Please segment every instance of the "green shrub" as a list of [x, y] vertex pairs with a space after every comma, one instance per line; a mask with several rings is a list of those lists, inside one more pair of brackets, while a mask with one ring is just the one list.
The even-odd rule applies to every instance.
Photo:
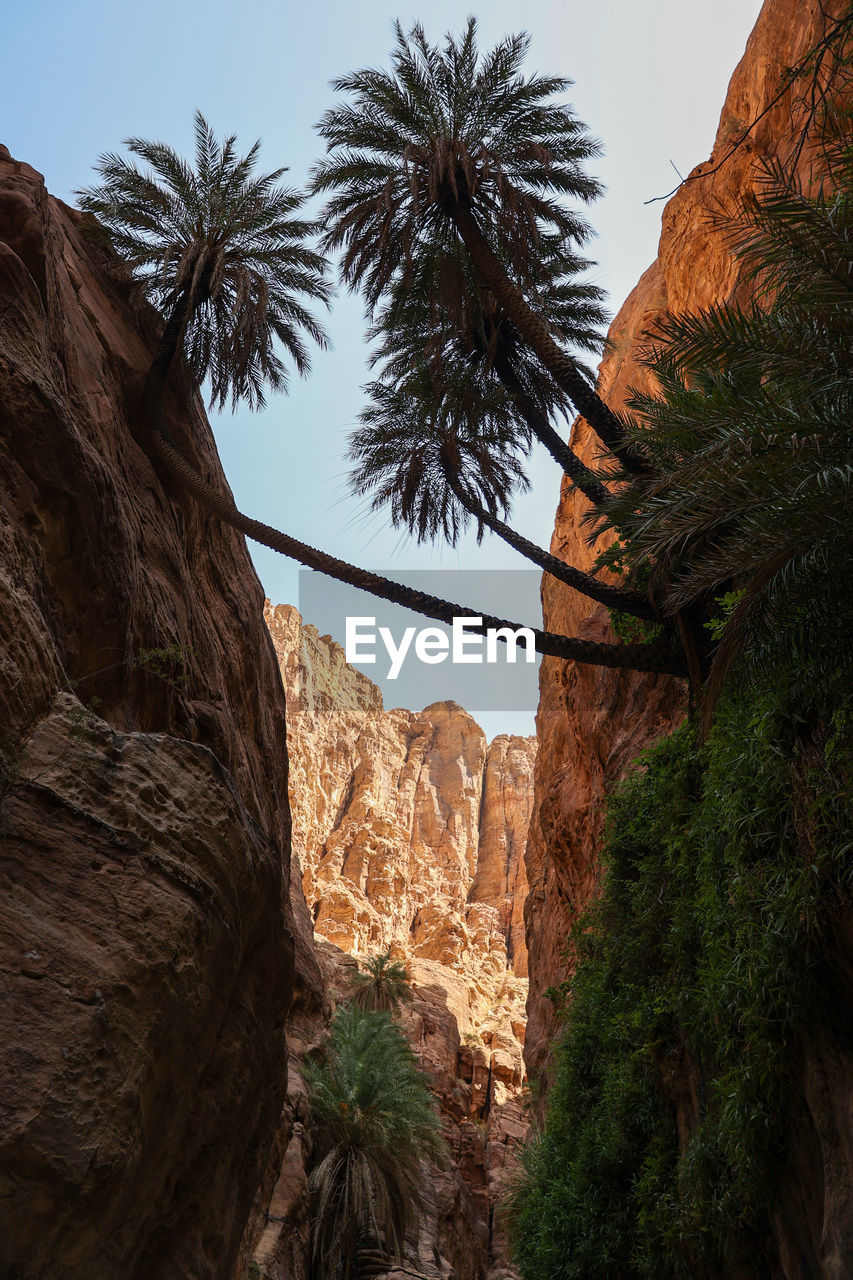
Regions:
[[517, 1261], [528, 1279], [696, 1276], [732, 1264], [740, 1249], [753, 1249], [766, 1230], [774, 1163], [784, 1157], [786, 1111], [796, 1070], [798, 1037], [817, 1021], [833, 1018], [833, 977], [821, 943], [832, 916], [850, 892], [850, 699], [840, 683], [808, 707], [782, 689], [729, 697], [706, 744], [697, 748], [693, 728], [682, 727], [648, 753], [610, 801], [602, 894], [581, 919], [569, 944], [577, 960], [544, 1133], [525, 1152], [512, 1206]]

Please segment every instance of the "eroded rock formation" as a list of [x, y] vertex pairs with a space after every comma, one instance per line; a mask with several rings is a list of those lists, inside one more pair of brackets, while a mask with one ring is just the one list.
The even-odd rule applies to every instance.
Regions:
[[[0, 966], [0, 1274], [22, 1280], [221, 1280], [230, 1275], [246, 1217], [266, 1160], [284, 1092], [283, 1027], [293, 978], [282, 862], [289, 850], [283, 694], [262, 614], [263, 599], [244, 541], [205, 516], [161, 475], [146, 451], [141, 389], [158, 339], [154, 312], [131, 304], [107, 254], [86, 240], [81, 217], [47, 194], [41, 175], [0, 148]], [[212, 484], [225, 484], [202, 405], [175, 374], [168, 396], [172, 431]]]
[[[295, 888], [299, 862], [307, 907], [314, 924], [326, 994], [336, 1001], [346, 996], [357, 959], [388, 950], [407, 961], [416, 997], [403, 1013], [404, 1023], [439, 1100], [453, 1154], [453, 1168], [435, 1178], [429, 1212], [413, 1251], [426, 1275], [450, 1266], [458, 1280], [508, 1277], [504, 1232], [495, 1206], [512, 1165], [511, 1147], [528, 1131], [522, 1101], [526, 952], [520, 924], [526, 885], [522, 858], [531, 804], [535, 739], [500, 737], [487, 747], [481, 727], [456, 703], [436, 703], [418, 714], [404, 709], [384, 710], [380, 692], [368, 678], [346, 665], [341, 647], [303, 623], [294, 608], [280, 605], [267, 613], [287, 692]], [[302, 1274], [290, 1244], [304, 1208], [306, 1133], [301, 1143], [288, 1147], [266, 1227], [254, 1254], [271, 1280]], [[307, 1119], [297, 1073], [290, 1102], [297, 1124]], [[303, 1018], [305, 1049], [320, 1039], [326, 1022], [318, 1017], [313, 1031]], [[297, 903], [296, 919], [307, 920], [307, 912]]]

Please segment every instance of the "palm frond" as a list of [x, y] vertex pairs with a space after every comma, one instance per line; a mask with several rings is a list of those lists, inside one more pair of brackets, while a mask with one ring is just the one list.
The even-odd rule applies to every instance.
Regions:
[[244, 157], [238, 157], [234, 135], [219, 144], [201, 112], [195, 112], [196, 166], [191, 166], [165, 143], [130, 137], [125, 145], [148, 169], [109, 152], [97, 164], [100, 184], [77, 192], [81, 209], [94, 215], [137, 280], [139, 290], [167, 316], [181, 296], [187, 298], [189, 318], [183, 346], [189, 368], [199, 384], [209, 378], [211, 406], [246, 400], [252, 409], [264, 405], [264, 387], [285, 391], [288, 384], [288, 364], [278, 353], [279, 346], [301, 375], [307, 372], [311, 361], [303, 335], [322, 348], [327, 345], [326, 333], [301, 299], [328, 304], [331, 295], [324, 256], [309, 246], [315, 224], [297, 217], [305, 196], [278, 183], [285, 170], [254, 176], [259, 148], [257, 141]]

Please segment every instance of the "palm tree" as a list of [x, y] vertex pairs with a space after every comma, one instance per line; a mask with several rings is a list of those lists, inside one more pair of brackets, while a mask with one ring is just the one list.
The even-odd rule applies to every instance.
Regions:
[[406, 963], [392, 960], [389, 952], [367, 958], [365, 967], [354, 976], [351, 985], [351, 1001], [359, 1009], [392, 1012], [398, 1009], [401, 1002], [410, 1000], [412, 995]]
[[284, 169], [253, 178], [260, 142], [256, 142], [244, 157], [237, 158], [234, 135], [218, 145], [209, 124], [198, 110], [195, 115], [196, 168], [192, 168], [164, 143], [132, 138], [125, 141], [130, 151], [149, 166], [147, 173], [123, 158], [107, 152], [98, 162], [101, 184], [78, 192], [81, 209], [94, 215], [135, 277], [138, 289], [167, 317], [152, 380], [161, 384], [176, 353], [181, 349], [196, 383], [211, 379], [211, 405], [246, 400], [253, 409], [264, 405], [264, 384], [281, 391], [287, 389], [287, 371], [273, 344], [280, 342], [301, 375], [311, 366], [302, 333], [323, 347], [327, 344], [323, 329], [302, 303], [299, 296], [327, 303], [330, 295], [325, 259], [305, 243], [314, 230], [311, 223], [293, 216], [304, 203], [304, 195], [278, 185]]
[[[231, 496], [208, 483], [178, 447], [169, 426], [163, 397], [173, 361], [186, 350], [190, 376], [198, 383], [209, 376], [214, 403], [246, 401], [252, 409], [262, 406], [264, 384], [286, 389], [286, 371], [272, 344], [280, 340], [302, 373], [309, 367], [301, 331], [323, 345], [322, 329], [299, 300], [299, 295], [324, 302], [330, 297], [322, 258], [304, 244], [313, 224], [289, 216], [301, 206], [302, 196], [275, 186], [283, 170], [252, 179], [258, 143], [241, 159], [236, 158], [234, 137], [218, 146], [204, 118], [197, 112], [195, 170], [163, 143], [129, 139], [130, 150], [151, 165], [148, 173], [109, 153], [97, 165], [104, 182], [80, 193], [80, 206], [98, 219], [92, 229], [102, 232], [134, 273], [138, 288], [163, 310], [165, 327], [146, 382], [145, 402], [151, 427], [151, 449], [188, 493], [222, 521], [251, 538], [318, 571], [440, 621], [451, 623], [454, 617], [480, 618], [482, 628], [516, 628], [516, 624], [417, 591], [329, 555], [238, 511]], [[684, 673], [683, 659], [668, 636], [651, 645], [602, 644], [534, 630], [538, 651], [562, 658], [628, 669]]]
[[498, 513], [508, 513], [512, 491], [527, 485], [518, 457], [519, 431], [513, 402], [496, 387], [488, 398], [481, 392], [467, 396], [464, 382], [457, 378], [447, 390], [438, 384], [438, 376], [422, 365], [393, 387], [378, 381], [367, 386], [369, 402], [360, 415], [362, 426], [350, 435], [351, 483], [356, 493], [371, 494], [373, 509], [389, 506], [393, 526], [405, 528], [421, 542], [441, 534], [453, 546], [472, 517], [477, 523], [479, 536], [487, 527], [528, 559], [575, 590], [613, 609], [652, 621], [658, 617], [654, 603], [645, 594], [608, 584], [565, 563], [515, 531]]
[[302, 1067], [307, 1083], [316, 1162], [308, 1180], [312, 1198], [313, 1259], [317, 1274], [325, 1280], [351, 1280], [360, 1250], [368, 1247], [401, 1258], [408, 1226], [422, 1207], [423, 1162], [440, 1163], [445, 1159], [439, 1120], [423, 1076], [405, 1036], [387, 1012], [340, 1006], [333, 1019], [324, 1059], [318, 1063], [310, 1060]]
[[552, 100], [567, 89], [569, 81], [551, 76], [522, 77], [520, 67], [530, 42], [527, 35], [508, 36], [481, 59], [476, 42], [476, 22], [472, 17], [460, 38], [447, 34], [442, 47], [430, 45], [419, 23], [406, 36], [397, 22], [391, 73], [367, 68], [333, 82], [351, 100], [326, 112], [318, 125], [329, 154], [313, 171], [313, 191], [330, 194], [323, 216], [325, 249], [341, 251], [341, 279], [362, 290], [370, 312], [397, 286], [406, 287], [421, 256], [436, 262], [454, 254], [460, 240], [485, 287], [560, 389], [632, 474], [644, 470], [636, 445], [626, 443], [622, 423], [597, 394], [548, 321], [535, 309], [542, 256], [551, 244], [581, 244], [590, 232], [583, 218], [564, 203], [566, 197], [588, 203], [601, 189], [582, 166], [600, 150], [568, 106]]
[[[482, 284], [465, 251], [458, 245], [454, 253], [442, 252], [437, 258], [427, 253], [413, 265], [406, 280], [397, 282], [375, 318], [371, 336], [380, 340], [371, 361], [380, 367], [379, 380], [392, 385], [408, 377], [412, 370], [423, 363], [446, 386], [448, 395], [469, 401], [480, 387], [484, 395], [494, 396], [496, 382], [508, 395], [518, 426], [519, 442], [525, 444], [528, 433], [539, 439], [568, 477], [595, 504], [605, 501], [609, 493], [597, 475], [585, 466], [553, 427], [549, 418], [568, 408], [565, 396], [531, 353], [492, 294]], [[540, 310], [563, 340], [586, 352], [601, 352], [601, 327], [606, 319], [598, 287], [574, 278], [588, 263], [560, 245], [541, 258], [537, 291]]]

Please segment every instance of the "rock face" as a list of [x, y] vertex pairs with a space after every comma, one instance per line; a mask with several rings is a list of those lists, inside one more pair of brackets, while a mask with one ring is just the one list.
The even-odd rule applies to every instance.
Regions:
[[[435, 1178], [434, 1203], [413, 1254], [432, 1275], [439, 1255], [459, 1280], [507, 1276], [505, 1239], [493, 1209], [511, 1163], [510, 1148], [528, 1129], [521, 1101], [526, 959], [521, 912], [526, 891], [523, 854], [531, 806], [535, 739], [499, 736], [488, 748], [480, 726], [456, 703], [436, 703], [418, 714], [404, 709], [384, 710], [380, 692], [368, 678], [346, 665], [341, 647], [303, 623], [293, 607], [279, 606], [266, 612], [287, 692], [295, 893], [299, 863], [306, 902], [314, 925], [326, 991], [336, 1000], [344, 997], [358, 958], [388, 950], [407, 961], [416, 996], [403, 1019], [440, 1102], [454, 1156], [454, 1169]], [[288, 1213], [269, 1212], [289, 1225], [268, 1230], [254, 1255], [272, 1280], [291, 1275], [282, 1260], [304, 1204], [294, 1190], [304, 1182], [304, 1160], [291, 1145], [276, 1194]], [[293, 1097], [294, 1115], [305, 1120], [301, 1099]], [[318, 1018], [313, 1037], [318, 1040], [325, 1024]], [[310, 1047], [311, 1033], [306, 1022], [305, 1047]]]
[[363, 956], [393, 949], [414, 963], [437, 964], [450, 971], [459, 990], [460, 1032], [477, 1031], [505, 998], [508, 1008], [524, 988], [526, 957], [520, 916], [527, 887], [522, 857], [531, 807], [535, 739], [500, 736], [488, 747], [481, 727], [456, 703], [435, 703], [418, 714], [399, 707], [385, 712], [380, 691], [367, 677], [346, 665], [342, 648], [302, 622], [296, 609], [283, 604], [267, 613], [287, 692], [294, 857], [299, 859], [305, 896], [317, 933], [350, 954]]
[[[130, 305], [127, 288], [108, 275], [109, 256], [86, 241], [79, 216], [47, 195], [41, 176], [0, 151], [0, 910], [0, 1275], [26, 1280], [225, 1279], [230, 1273], [280, 1112], [284, 1089], [283, 1026], [293, 978], [286, 877], [289, 836], [282, 685], [262, 615], [263, 598], [243, 540], [206, 518], [161, 475], [146, 453], [141, 388], [156, 345], [157, 321], [150, 309]], [[176, 375], [169, 393], [171, 428], [212, 484], [225, 484], [201, 404]]]
[[[535, 782], [535, 805], [526, 857], [530, 892], [526, 908], [530, 975], [529, 1019], [526, 1051], [529, 1074], [548, 1085], [548, 1045], [555, 1031], [553, 1008], [541, 993], [567, 976], [562, 951], [571, 922], [594, 890], [605, 795], [640, 751], [676, 724], [684, 712], [683, 684], [670, 678], [616, 672], [545, 658], [542, 663], [537, 731], [540, 743]], [[609, 335], [611, 346], [600, 368], [599, 388], [609, 404], [619, 409], [630, 387], [644, 387], [646, 376], [636, 360], [644, 337], [661, 317], [736, 298], [742, 281], [741, 268], [726, 244], [724, 233], [710, 225], [710, 214], [755, 188], [758, 159], [788, 153], [802, 108], [788, 92], [773, 106], [784, 70], [795, 64], [820, 37], [823, 21], [818, 0], [767, 0], [728, 88], [713, 152], [664, 207], [658, 259], [647, 270], [613, 322]], [[543, 580], [544, 625], [551, 630], [597, 639], [611, 638], [607, 613], [546, 575]], [[581, 520], [586, 501], [564, 483], [550, 549], [562, 559], [587, 570], [593, 559]], [[573, 430], [573, 447], [587, 462], [595, 456], [596, 438], [582, 418]], [[749, 137], [730, 156], [733, 140], [761, 115]], [[838, 3], [825, 6], [832, 15], [841, 11]]]
[[[611, 672], [546, 658], [542, 663], [534, 811], [527, 850], [530, 891], [526, 907], [530, 981], [526, 1057], [529, 1073], [547, 1089], [549, 1044], [555, 1032], [554, 1012], [543, 991], [568, 976], [562, 950], [573, 920], [594, 892], [605, 796], [637, 754], [676, 723], [684, 711], [683, 687], [671, 679]], [[806, 108], [790, 91], [775, 102], [784, 70], [795, 65], [822, 36], [824, 20], [818, 0], [767, 0], [728, 88], [712, 157], [697, 167], [664, 209], [659, 254], [622, 307], [610, 331], [611, 348], [602, 365], [599, 385], [609, 404], [620, 408], [630, 387], [645, 385], [637, 357], [642, 339], [660, 317], [737, 298], [743, 277], [720, 232], [710, 225], [709, 214], [754, 188], [759, 157], [789, 156]], [[803, 1047], [801, 1109], [792, 1119], [791, 1167], [779, 1171], [779, 1212], [775, 1224], [777, 1257], [757, 1263], [759, 1275], [834, 1277], [850, 1273], [851, 1167], [849, 1125], [849, 1069], [837, 1045], [814, 1043]], [[609, 639], [607, 614], [546, 576], [542, 587], [546, 628], [597, 639]], [[581, 518], [584, 502], [564, 484], [557, 513], [551, 551], [582, 569], [591, 565]], [[586, 461], [594, 457], [596, 441], [585, 422], [579, 419], [573, 432], [573, 446]], [[734, 140], [751, 121], [758, 121], [745, 142], [729, 155]], [[839, 940], [840, 951], [849, 972], [850, 938]], [[833, 19], [843, 11], [840, 2], [822, 6]]]

